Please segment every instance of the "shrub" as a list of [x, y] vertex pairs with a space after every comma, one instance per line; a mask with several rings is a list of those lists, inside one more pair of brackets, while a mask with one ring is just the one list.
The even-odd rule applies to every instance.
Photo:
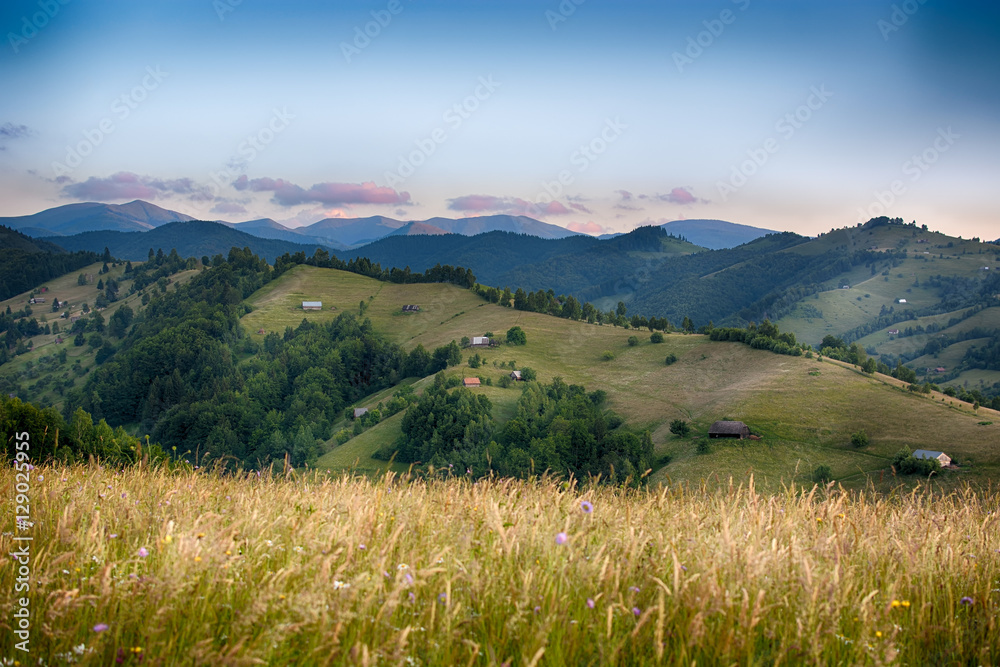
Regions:
[[605, 350], [600, 358], [604, 361], [609, 361], [614, 360], [615, 356], [613, 352], [609, 350]]
[[832, 481], [832, 471], [828, 465], [820, 465], [812, 472], [812, 479], [815, 483], [822, 484]]
[[690, 425], [685, 420], [679, 419], [673, 419], [669, 426], [670, 432], [679, 437], [686, 437], [690, 432]]
[[701, 439], [697, 442], [696, 449], [696, 453], [701, 455], [710, 454], [711, 450], [709, 442], [707, 439]]
[[667, 356], [665, 362], [668, 366], [673, 364], [673, 363], [677, 362], [678, 358], [677, 358], [676, 354], [672, 353], [668, 355]]
[[861, 448], [867, 446], [870, 442], [869, 438], [865, 431], [862, 430], [852, 434], [851, 437], [851, 444], [856, 448]]
[[628, 345], [631, 347], [637, 346], [639, 341], [638, 342], [638, 338], [635, 336], [630, 336], [628, 339]]
[[523, 381], [532, 381], [537, 379], [537, 375], [536, 371], [528, 367], [526, 367], [521, 369], [521, 376]]
[[650, 337], [651, 343], [655, 344], [659, 344], [664, 342], [664, 335], [660, 332], [653, 332]]

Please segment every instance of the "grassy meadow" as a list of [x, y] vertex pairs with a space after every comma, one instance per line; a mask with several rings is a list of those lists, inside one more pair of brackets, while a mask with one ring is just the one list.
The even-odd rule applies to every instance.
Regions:
[[[791, 481], [805, 485], [818, 465], [829, 465], [836, 480], [851, 488], [864, 488], [873, 476], [888, 487], [900, 480], [884, 479], [892, 457], [900, 448], [943, 450], [963, 466], [960, 470], [945, 472], [937, 482], [948, 489], [1000, 478], [1000, 414], [939, 396], [915, 396], [882, 377], [868, 377], [838, 363], [778, 355], [736, 343], [714, 342], [701, 335], [669, 334], [661, 345], [650, 343], [649, 332], [593, 325], [488, 304], [467, 290], [440, 284], [397, 285], [335, 270], [298, 265], [249, 299], [255, 310], [242, 319], [251, 336], [261, 339], [260, 331], [280, 333], [304, 320], [329, 321], [345, 310], [358, 315], [362, 300], [375, 328], [408, 350], [421, 343], [429, 350], [454, 340], [491, 332], [501, 335], [517, 324], [527, 333], [528, 345], [475, 351], [487, 360], [481, 368], [468, 367], [469, 349], [461, 366], [448, 369], [448, 374], [498, 379], [509, 371], [498, 366], [509, 361], [535, 369], [543, 383], [556, 378], [608, 392], [608, 404], [634, 427], [650, 430], [657, 455], [671, 457], [670, 463], [655, 470], [649, 479], [655, 484], [716, 478], [744, 480], [754, 473], [759, 488], [774, 490]], [[380, 446], [398, 438], [400, 418], [395, 416], [340, 446], [331, 440], [317, 466], [332, 470], [385, 471], [387, 465], [370, 457]], [[713, 421], [726, 418], [744, 420], [763, 441], [712, 441], [708, 454], [695, 451]], [[475, 390], [490, 396], [498, 420], [510, 415], [521, 393], [518, 385], [504, 390], [495, 385]], [[678, 439], [668, 431], [672, 419], [691, 421], [694, 435]], [[873, 444], [859, 451], [850, 446], [851, 433], [865, 429]], [[302, 312], [302, 300], [323, 300], [323, 311]], [[390, 395], [385, 392], [357, 404], [370, 409]], [[421, 305], [420, 313], [401, 313], [404, 304]], [[418, 393], [430, 381], [429, 377], [414, 384]], [[679, 361], [669, 366], [663, 362], [671, 352]], [[640, 344], [629, 347], [628, 337], [636, 336]], [[609, 350], [615, 358], [602, 360]]]
[[[379, 477], [313, 474], [295, 477], [218, 476], [210, 471], [41, 466], [31, 473], [31, 654], [14, 650], [11, 595], [1, 598], [0, 657], [17, 664], [234, 665], [375, 665], [893, 664], [984, 665], [1000, 663], [1000, 495], [995, 491], [940, 493], [928, 488], [889, 494], [792, 487], [765, 496], [746, 484], [660, 486], [634, 491], [555, 481], [419, 480], [391, 474]], [[15, 479], [11, 466], [0, 471], [5, 516], [12, 517]], [[0, 588], [13, 591], [15, 568], [0, 568]], [[0, 539], [5, 554], [14, 549], [13, 521]]]

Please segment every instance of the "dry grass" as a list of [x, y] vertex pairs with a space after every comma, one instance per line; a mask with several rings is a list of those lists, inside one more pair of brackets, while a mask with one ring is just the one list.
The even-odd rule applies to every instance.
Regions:
[[[545, 481], [407, 481], [397, 476], [278, 479], [145, 469], [115, 470], [94, 466], [37, 468], [32, 474], [32, 664], [89, 663], [152, 664], [521, 664], [997, 664], [1000, 604], [1000, 496], [995, 492], [869, 494], [793, 489], [765, 497], [748, 485], [627, 491]], [[17, 657], [10, 628], [13, 601], [3, 596], [1, 655]], [[12, 517], [14, 474], [6, 465], [1, 473], [5, 516]], [[13, 567], [0, 570], [1, 589], [13, 591]], [[14, 547], [9, 531], [0, 540], [5, 554]]]

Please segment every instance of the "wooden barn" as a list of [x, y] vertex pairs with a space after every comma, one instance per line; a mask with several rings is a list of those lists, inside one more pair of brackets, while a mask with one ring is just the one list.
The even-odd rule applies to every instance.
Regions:
[[523, 379], [520, 371], [515, 370], [510, 373], [510, 376], [511, 380], [518, 381], [522, 381]]
[[711, 426], [709, 430], [709, 438], [730, 438], [745, 439], [750, 437], [750, 431], [748, 427], [745, 423], [738, 421], [716, 421]]
[[480, 387], [481, 383], [478, 377], [471, 378], [463, 378], [463, 387]]
[[419, 305], [404, 305], [402, 308], [402, 312], [420, 312], [421, 309]]

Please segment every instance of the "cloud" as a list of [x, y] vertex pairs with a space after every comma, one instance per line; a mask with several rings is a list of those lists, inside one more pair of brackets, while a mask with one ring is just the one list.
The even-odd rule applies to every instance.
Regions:
[[119, 172], [106, 178], [90, 177], [84, 182], [67, 182], [62, 189], [63, 196], [84, 200], [96, 200], [101, 201], [110, 200], [155, 199], [162, 196], [183, 195], [194, 201], [209, 201], [214, 199], [206, 187], [198, 184], [189, 178], [171, 179], [163, 179], [140, 175], [130, 172]]
[[595, 236], [608, 232], [606, 228], [592, 221], [585, 222], [587, 223], [573, 222], [569, 223], [565, 226], [568, 230]]
[[483, 213], [487, 212], [531, 216], [566, 215], [572, 212], [568, 207], [557, 201], [536, 204], [520, 198], [512, 197], [500, 197], [489, 195], [467, 195], [448, 200], [448, 209], [458, 211], [476, 213]]
[[211, 210], [210, 212], [226, 214], [243, 214], [247, 213], [247, 209], [243, 205], [232, 202], [218, 202]]
[[693, 195], [690, 188], [684, 187], [675, 187], [667, 194], [660, 194], [656, 195], [657, 199], [671, 203], [685, 205], [697, 203], [709, 203], [708, 200], [698, 198]]
[[[626, 190], [617, 190], [616, 193], [620, 196], [620, 200], [614, 205], [615, 209], [630, 211], [640, 211], [645, 210], [642, 208], [633, 204], [635, 197], [632, 193]], [[639, 195], [640, 200], [647, 197], [644, 195]]]
[[8, 140], [22, 138], [33, 135], [33, 132], [28, 126], [21, 124], [16, 125], [9, 122], [0, 125], [0, 151], [6, 150], [6, 144]]
[[376, 186], [372, 181], [358, 184], [325, 182], [314, 184], [308, 189], [282, 179], [263, 178], [249, 179], [243, 174], [231, 184], [238, 190], [249, 190], [253, 192], [273, 192], [272, 202], [285, 206], [292, 206], [308, 203], [317, 203], [326, 205], [363, 204], [387, 204], [402, 205], [411, 203], [409, 192], [398, 192], [393, 188]]
[[592, 210], [582, 204], [570, 202], [570, 208], [574, 209], [574, 210], [588, 214], [593, 214]]

